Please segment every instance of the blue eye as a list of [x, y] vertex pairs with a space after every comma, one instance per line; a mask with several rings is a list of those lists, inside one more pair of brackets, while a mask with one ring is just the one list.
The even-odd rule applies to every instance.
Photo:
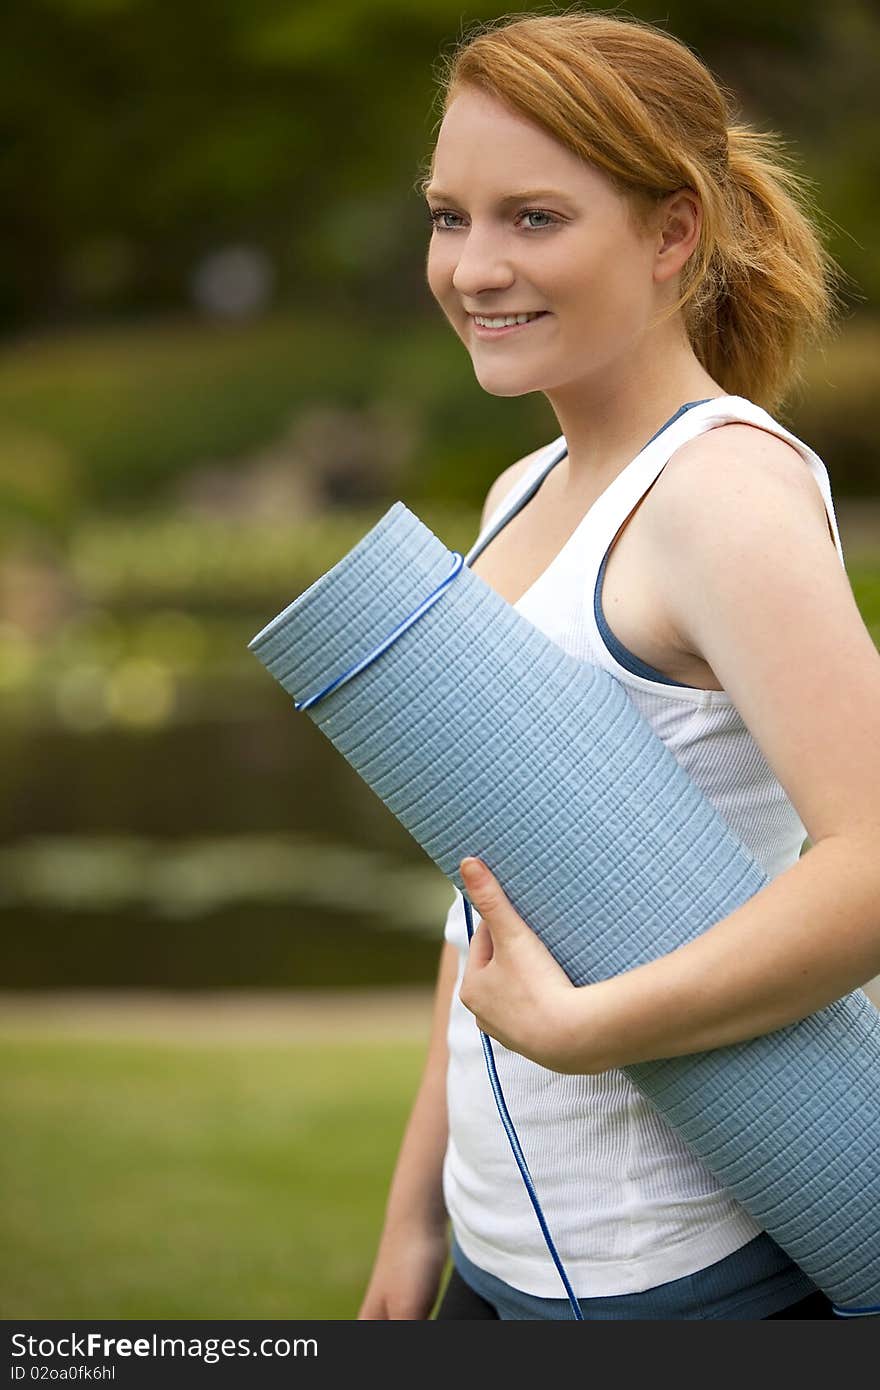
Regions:
[[[538, 216], [549, 218], [550, 222], [544, 225], [551, 225], [555, 220], [551, 214], [539, 209], [525, 209], [521, 215], [525, 217]], [[532, 227], [531, 230], [540, 230], [540, 227]]]
[[457, 215], [446, 210], [440, 209], [435, 210], [429, 209], [428, 214], [430, 222], [436, 230], [449, 230], [451, 229], [441, 224], [440, 219], [447, 216], [453, 216]]
[[[443, 223], [440, 219], [447, 217], [458, 217], [459, 215], [447, 209], [432, 209], [428, 208], [429, 222], [436, 231], [451, 231], [458, 229]], [[556, 220], [554, 216], [543, 210], [526, 208], [521, 210], [519, 217], [541, 216], [550, 220], [542, 226], [530, 226], [527, 230], [537, 231], [553, 224]]]

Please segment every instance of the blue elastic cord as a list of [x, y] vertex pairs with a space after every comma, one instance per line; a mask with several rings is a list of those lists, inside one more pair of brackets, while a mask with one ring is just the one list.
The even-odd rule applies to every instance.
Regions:
[[[564, 1285], [575, 1319], [584, 1320], [583, 1314], [550, 1234], [528, 1167], [506, 1105], [498, 1076], [490, 1038], [483, 1031], [479, 1030], [492, 1090], [501, 1119], [547, 1246]], [[469, 945], [473, 935], [472, 909], [468, 899], [463, 895], [464, 908]]]
[[[585, 1320], [551, 1236], [521, 1147], [503, 1097], [489, 1037], [480, 1029], [480, 1035], [492, 1089], [499, 1114], [551, 1256], [563, 1283], [576, 1320]], [[297, 711], [306, 710], [364, 669], [381, 654], [435, 602], [464, 565], [463, 555], [453, 551], [453, 567], [450, 573], [420, 605], [406, 618], [369, 654], [313, 695], [293, 705]], [[863, 1308], [841, 1309], [832, 1303], [833, 1312], [840, 1317], [870, 1316], [880, 1313], [880, 1306]], [[469, 945], [473, 934], [473, 926], [470, 903], [463, 894], [464, 907]]]
[[294, 708], [299, 711], [308, 709], [329, 693], [343, 684], [361, 671], [380, 655], [429, 608], [435, 603], [447, 586], [460, 571], [464, 563], [463, 557], [460, 553], [452, 551], [453, 567], [450, 573], [409, 616], [402, 620], [383, 642], [360, 661], [344, 672], [315, 694], [300, 702], [294, 701]]
[[[549, 1232], [527, 1164], [503, 1097], [489, 1037], [480, 1030], [481, 1040], [494, 1096], [499, 1113], [551, 1255], [562, 1280], [576, 1319], [583, 1320], [583, 1315]], [[387, 638], [364, 658], [310, 697], [294, 704], [295, 710], [306, 710], [361, 671], [380, 655], [437, 600], [452, 580], [462, 569], [464, 563], [462, 555], [453, 551], [453, 570], [420, 605], [391, 632]], [[469, 944], [473, 934], [471, 906], [465, 897], [464, 904]]]

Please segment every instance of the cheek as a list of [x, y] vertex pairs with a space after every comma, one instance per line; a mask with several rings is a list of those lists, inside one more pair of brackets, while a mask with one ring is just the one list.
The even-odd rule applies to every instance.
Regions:
[[626, 333], [643, 319], [646, 290], [644, 265], [626, 245], [608, 243], [580, 261], [573, 281], [569, 275], [571, 303], [577, 306], [578, 314], [593, 331], [614, 338]]
[[449, 297], [452, 292], [452, 278], [454, 267], [449, 255], [433, 236], [429, 243], [426, 262], [426, 276], [428, 285], [435, 298], [441, 302]]
[[637, 306], [643, 304], [650, 297], [651, 285], [650, 254], [642, 244], [634, 240], [623, 230], [615, 245], [609, 249], [605, 259], [605, 267], [609, 284], [623, 306]]

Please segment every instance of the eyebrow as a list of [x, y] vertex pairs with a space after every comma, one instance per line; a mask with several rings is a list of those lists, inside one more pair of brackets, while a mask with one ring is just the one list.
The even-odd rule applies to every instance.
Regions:
[[[498, 201], [501, 205], [512, 203], [524, 200], [549, 199], [553, 200], [560, 199], [566, 199], [567, 195], [558, 190], [548, 189], [536, 189], [532, 190], [524, 190], [501, 197]], [[450, 201], [457, 201], [452, 195], [434, 187], [429, 187], [423, 190], [425, 198], [433, 198], [446, 199]]]

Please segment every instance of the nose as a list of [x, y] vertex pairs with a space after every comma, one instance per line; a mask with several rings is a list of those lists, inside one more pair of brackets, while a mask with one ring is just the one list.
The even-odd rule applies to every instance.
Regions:
[[509, 260], [501, 251], [496, 240], [489, 234], [479, 234], [472, 229], [461, 237], [457, 262], [452, 277], [453, 286], [463, 299], [476, 299], [483, 290], [500, 289], [507, 287], [515, 281], [515, 274]]

